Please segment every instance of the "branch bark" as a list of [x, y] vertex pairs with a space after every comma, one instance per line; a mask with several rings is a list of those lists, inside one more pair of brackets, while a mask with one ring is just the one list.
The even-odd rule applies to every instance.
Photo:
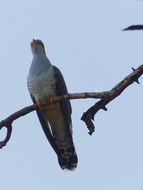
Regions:
[[[50, 101], [48, 101], [42, 105], [40, 106], [46, 106], [52, 103], [55, 103], [61, 101], [65, 101], [69, 99], [83, 99], [88, 98], [101, 99], [91, 107], [85, 112], [83, 114], [81, 118], [81, 120], [83, 120], [87, 126], [88, 127], [90, 136], [95, 130], [95, 127], [93, 123], [94, 117], [97, 112], [101, 109], [107, 111], [106, 105], [111, 101], [117, 97], [130, 85], [134, 82], [137, 82], [139, 85], [139, 80], [138, 82], [139, 77], [143, 74], [143, 65], [141, 65], [136, 69], [132, 68], [133, 70], [133, 72], [126, 77], [119, 83], [113, 88], [111, 90], [102, 92], [93, 92], [89, 93], [89, 92], [82, 93], [78, 93], [68, 94], [61, 96], [57, 96], [52, 98], [52, 102]], [[0, 129], [2, 129], [4, 127], [8, 128], [7, 129], [7, 134], [4, 140], [0, 142], [0, 148], [1, 148], [6, 145], [9, 140], [11, 136], [12, 130], [12, 125], [13, 121], [29, 113], [38, 109], [39, 109], [39, 106], [37, 104], [33, 104], [18, 111], [14, 113], [5, 119], [0, 122]]]

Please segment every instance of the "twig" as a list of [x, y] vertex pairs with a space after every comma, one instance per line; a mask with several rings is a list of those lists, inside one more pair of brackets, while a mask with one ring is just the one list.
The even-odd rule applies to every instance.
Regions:
[[94, 117], [97, 112], [101, 109], [105, 111], [107, 111], [106, 105], [111, 101], [117, 97], [130, 85], [134, 82], [135, 82], [139, 84], [139, 80], [138, 82], [139, 77], [143, 74], [143, 64], [136, 69], [132, 68], [133, 72], [130, 74], [125, 78], [118, 84], [112, 89], [109, 91], [105, 92], [105, 96], [99, 101], [94, 105], [91, 107], [82, 115], [81, 120], [83, 120], [86, 124], [89, 130], [89, 134], [92, 135], [93, 131], [94, 133], [95, 127], [93, 123], [92, 120], [94, 120]]
[[9, 140], [11, 136], [12, 130], [12, 125], [11, 125], [4, 126], [7, 128], [7, 132], [6, 136], [4, 140], [0, 142], [0, 149], [4, 147], [5, 145], [6, 147], [6, 145]]
[[7, 132], [6, 136], [4, 140], [0, 142], [0, 149], [4, 147], [4, 145], [5, 147], [10, 138], [12, 133], [12, 122], [20, 117], [25, 115], [33, 111], [39, 107], [36, 105], [31, 105], [33, 106], [29, 106], [22, 109], [14, 113], [8, 117], [4, 120], [3, 119], [0, 123], [0, 129], [3, 129], [1, 128], [6, 127], [7, 131]]
[[[143, 64], [136, 69], [132, 68], [133, 70], [133, 72], [125, 78], [118, 84], [112, 89], [109, 91], [99, 92], [83, 93], [65, 94], [67, 95], [53, 97], [52, 102], [53, 103], [55, 103], [61, 101], [65, 101], [68, 99], [82, 99], [89, 98], [102, 99], [99, 101], [85, 112], [81, 118], [86, 124], [88, 129], [89, 129], [89, 133], [90, 135], [94, 132], [95, 128], [93, 122], [95, 114], [101, 109], [107, 111], [106, 105], [111, 101], [121, 94], [125, 89], [126, 88], [134, 82], [135, 82], [139, 83], [138, 79], [143, 73]], [[12, 124], [14, 120], [18, 119], [18, 118], [27, 114], [38, 109], [40, 107], [36, 104], [33, 104], [18, 111], [14, 113], [5, 119], [0, 122], [0, 129], [2, 129], [4, 127], [8, 128], [7, 129], [7, 133], [6, 138], [2, 141], [0, 143], [0, 148], [1, 148], [6, 145], [6, 144], [9, 140], [11, 136], [12, 130]], [[49, 101], [48, 101], [41, 106], [46, 106], [52, 103]]]
[[124, 29], [123, 30], [123, 31], [132, 30], [143, 30], [143, 25], [132, 25], [128, 27]]

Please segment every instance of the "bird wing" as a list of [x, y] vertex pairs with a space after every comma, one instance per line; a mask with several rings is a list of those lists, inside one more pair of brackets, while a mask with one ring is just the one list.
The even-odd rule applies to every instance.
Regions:
[[[53, 71], [54, 69], [54, 74], [56, 81], [56, 95], [59, 96], [64, 95], [68, 93], [66, 85], [63, 77], [59, 69], [55, 66], [54, 65]], [[72, 125], [71, 116], [72, 110], [71, 105], [69, 100], [65, 100], [67, 101], [60, 101], [60, 105], [63, 113], [64, 119], [66, 123], [66, 124], [71, 130]]]

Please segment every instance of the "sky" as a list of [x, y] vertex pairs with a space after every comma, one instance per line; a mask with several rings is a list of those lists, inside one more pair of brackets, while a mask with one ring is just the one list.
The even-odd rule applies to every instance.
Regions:
[[[74, 0], [70, 1], [64, 0], [32, 0], [30, 1], [6, 0], [0, 2], [0, 58], [1, 62], [0, 79], [1, 88], [0, 99], [0, 120], [2, 120], [11, 114], [22, 108], [32, 104], [27, 88], [27, 77], [32, 58], [30, 43], [33, 39], [40, 39], [44, 42], [48, 58], [50, 59], [51, 63], [57, 66], [63, 74], [68, 88], [69, 93], [86, 92], [101, 92], [112, 88], [132, 71], [132, 67], [136, 68], [143, 63], [143, 31], [129, 31], [123, 32], [122, 29], [133, 24], [143, 24], [143, 1], [135, 0], [122, 0], [118, 1], [112, 0], [105, 1], [89, 0]], [[143, 152], [142, 148], [143, 142], [142, 111], [143, 77], [140, 77], [140, 85], [134, 83], [129, 87], [116, 99], [107, 105], [108, 111], [99, 111], [95, 117], [96, 130], [92, 136], [88, 136], [88, 131], [83, 121], [79, 120], [85, 111], [98, 100], [71, 100], [72, 106], [73, 136], [79, 160], [78, 166], [76, 170], [71, 172], [61, 170], [58, 164], [56, 155], [45, 137], [38, 120], [35, 111], [17, 120], [13, 123], [13, 131], [12, 136], [6, 147], [0, 150], [0, 188], [6, 190], [12, 189], [17, 190], [43, 190], [50, 189], [54, 190], [58, 189], [67, 190], [77, 189], [120, 190], [133, 189], [143, 190]], [[5, 134], [5, 128], [0, 131], [0, 139], [2, 140]]]

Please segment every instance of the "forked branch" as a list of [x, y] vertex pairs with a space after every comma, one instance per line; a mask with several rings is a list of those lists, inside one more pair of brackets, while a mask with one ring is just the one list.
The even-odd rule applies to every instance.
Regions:
[[[65, 101], [69, 99], [83, 99], [88, 98], [101, 99], [97, 102], [84, 113], [83, 114], [81, 118], [85, 123], [86, 124], [88, 129], [89, 129], [89, 133], [90, 135], [94, 132], [95, 128], [93, 122], [95, 114], [101, 109], [107, 111], [106, 105], [111, 101], [117, 97], [130, 85], [134, 82], [135, 82], [139, 83], [138, 79], [143, 73], [143, 64], [136, 69], [132, 68], [133, 70], [133, 72], [126, 77], [119, 83], [113, 88], [111, 90], [102, 92], [83, 93], [65, 94], [67, 95], [53, 97], [52, 102], [50, 101], [47, 102], [42, 105], [42, 106], [46, 106], [52, 103], [55, 103], [61, 101]], [[14, 113], [5, 119], [0, 122], [0, 129], [2, 129], [4, 127], [8, 128], [7, 129], [7, 133], [6, 138], [2, 141], [0, 143], [0, 148], [1, 148], [6, 145], [6, 144], [9, 140], [11, 136], [12, 130], [12, 124], [14, 120], [18, 119], [18, 118], [27, 114], [40, 108], [39, 107], [37, 104], [33, 104], [33, 105], [26, 107]]]

